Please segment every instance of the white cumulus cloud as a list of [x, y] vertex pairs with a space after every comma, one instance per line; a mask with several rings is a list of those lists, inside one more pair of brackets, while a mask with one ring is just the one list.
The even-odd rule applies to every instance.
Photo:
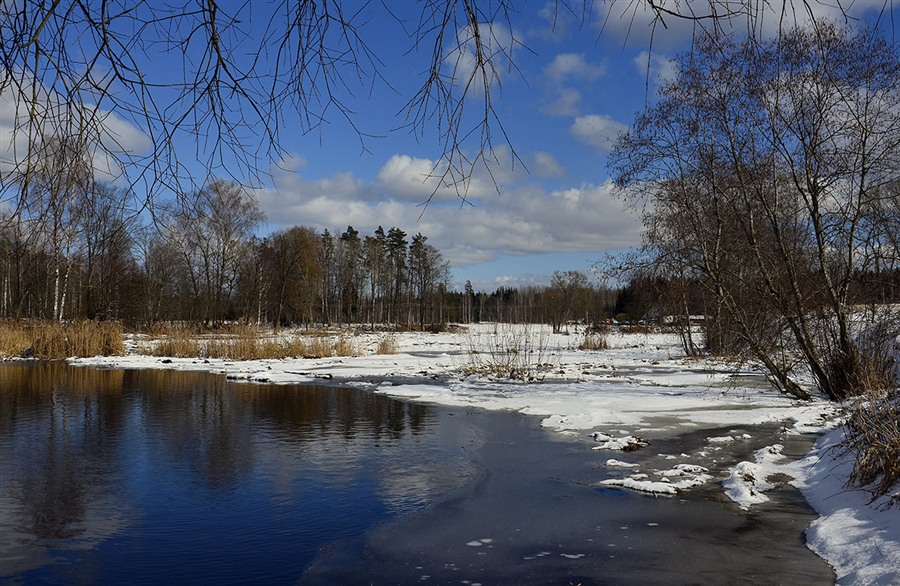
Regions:
[[552, 80], [558, 83], [571, 79], [581, 79], [590, 80], [595, 79], [605, 74], [605, 67], [591, 64], [586, 61], [584, 54], [566, 53], [557, 55], [551, 64], [544, 69], [544, 73]]
[[[550, 191], [535, 183], [533, 177], [509, 170], [500, 194], [491, 188], [473, 200], [473, 206], [434, 202], [427, 208], [414, 204], [417, 186], [407, 186], [406, 200], [391, 196], [385, 185], [394, 183], [401, 187], [420, 170], [426, 168], [426, 160], [399, 154], [384, 165], [376, 180], [366, 181], [347, 173], [310, 181], [295, 173], [276, 174], [276, 187], [258, 190], [257, 197], [273, 229], [295, 225], [306, 225], [317, 229], [344, 230], [349, 224], [364, 234], [371, 234], [379, 225], [386, 228], [395, 226], [411, 234], [421, 231], [455, 268], [490, 261], [501, 255], [519, 255], [570, 252], [599, 252], [629, 247], [640, 242], [640, 222], [614, 194], [610, 183], [586, 184]], [[527, 158], [555, 175], [563, 172], [562, 166], [547, 153], [536, 153]]]
[[594, 114], [577, 117], [570, 129], [571, 133], [579, 140], [594, 147], [600, 151], [608, 151], [619, 134], [628, 130], [628, 126], [619, 122], [608, 116]]

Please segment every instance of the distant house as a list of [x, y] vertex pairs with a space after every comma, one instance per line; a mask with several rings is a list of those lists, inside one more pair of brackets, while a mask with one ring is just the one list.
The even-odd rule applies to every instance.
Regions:
[[702, 323], [706, 321], [706, 315], [691, 315], [687, 316], [681, 315], [667, 315], [660, 318], [660, 324], [665, 326], [678, 325], [683, 325], [687, 323], [696, 324]]

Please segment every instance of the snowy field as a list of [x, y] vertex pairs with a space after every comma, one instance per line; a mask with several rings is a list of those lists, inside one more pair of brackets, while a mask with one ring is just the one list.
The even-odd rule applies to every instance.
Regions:
[[[675, 335], [616, 333], [607, 335], [608, 350], [580, 350], [585, 334], [572, 326], [568, 335], [551, 333], [546, 327], [481, 324], [454, 333], [396, 333], [397, 354], [379, 355], [374, 352], [384, 333], [363, 333], [353, 336], [361, 356], [308, 359], [242, 361], [162, 358], [139, 355], [139, 348], [153, 342], [132, 338], [127, 343], [132, 355], [69, 360], [74, 365], [122, 368], [159, 368], [217, 372], [239, 381], [275, 383], [337, 383], [359, 387], [407, 401], [498, 410], [509, 410], [542, 417], [542, 425], [552, 433], [590, 435], [596, 442], [595, 449], [610, 453], [605, 466], [617, 472], [604, 485], [665, 495], [678, 494], [703, 484], [716, 483], [740, 508], [748, 510], [767, 500], [766, 491], [786, 475], [821, 516], [806, 532], [809, 547], [834, 567], [840, 585], [900, 585], [900, 509], [884, 509], [884, 499], [868, 505], [866, 493], [845, 487], [852, 463], [838, 447], [842, 436], [838, 411], [826, 401], [800, 402], [769, 390], [759, 372], [704, 359], [684, 358]], [[713, 454], [727, 443], [749, 439], [743, 433], [712, 433], [701, 453], [672, 455], [670, 469], [642, 470], [628, 460], [629, 451], [651, 438], [697, 431], [777, 423], [783, 434], [821, 434], [813, 449], [799, 461], [783, 456], [777, 436], [750, 461], [736, 462], [722, 478], [697, 463], [698, 457]], [[524, 382], [490, 374], [490, 367], [509, 359], [536, 382]]]

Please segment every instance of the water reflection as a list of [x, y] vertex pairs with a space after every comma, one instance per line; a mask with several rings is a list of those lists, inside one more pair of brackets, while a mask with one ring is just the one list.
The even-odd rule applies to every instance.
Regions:
[[92, 568], [91, 581], [114, 581], [136, 571], [150, 581], [166, 579], [164, 558], [178, 552], [182, 579], [195, 562], [197, 577], [210, 577], [212, 567], [233, 573], [259, 569], [239, 567], [240, 555], [257, 562], [288, 547], [292, 566], [284, 569], [284, 579], [294, 578], [322, 544], [363, 531], [374, 522], [422, 506], [436, 496], [466, 482], [472, 474], [460, 448], [471, 441], [471, 431], [430, 409], [351, 389], [233, 384], [220, 376], [187, 372], [94, 370], [55, 364], [0, 364], [0, 576], [30, 578], [36, 570], [45, 579], [67, 563]]

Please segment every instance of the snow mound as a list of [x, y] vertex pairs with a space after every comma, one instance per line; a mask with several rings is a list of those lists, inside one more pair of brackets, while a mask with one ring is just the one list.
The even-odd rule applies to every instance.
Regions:
[[[626, 488], [642, 492], [673, 495], [678, 494], [691, 488], [702, 485], [712, 479], [711, 475], [707, 474], [708, 470], [702, 466], [687, 464], [679, 464], [671, 469], [654, 471], [656, 475], [662, 477], [661, 481], [650, 481], [647, 474], [633, 474], [625, 478], [618, 478], [608, 479], [600, 482], [601, 485]], [[615, 462], [619, 465], [624, 464], [616, 460], [610, 460], [606, 463]], [[679, 478], [673, 482], [670, 478]]]
[[607, 486], [621, 487], [647, 493], [669, 495], [676, 495], [680, 491], [672, 483], [644, 480], [639, 480], [631, 477], [619, 479], [609, 479], [598, 482], [600, 485]]
[[638, 468], [639, 464], [627, 462], [614, 459], [608, 459], [606, 463], [608, 467], [633, 468]]
[[649, 445], [650, 443], [637, 436], [628, 435], [617, 438], [601, 432], [595, 432], [590, 435], [596, 441], [600, 444], [592, 448], [595, 450], [610, 450], [633, 451]]
[[741, 509], [747, 510], [754, 504], [758, 504], [770, 500], [764, 492], [776, 486], [768, 482], [768, 478], [774, 471], [774, 463], [783, 458], [781, 454], [783, 446], [778, 443], [758, 450], [755, 455], [756, 463], [744, 461], [739, 463], [733, 468], [729, 478], [722, 482], [728, 497], [739, 505]]

